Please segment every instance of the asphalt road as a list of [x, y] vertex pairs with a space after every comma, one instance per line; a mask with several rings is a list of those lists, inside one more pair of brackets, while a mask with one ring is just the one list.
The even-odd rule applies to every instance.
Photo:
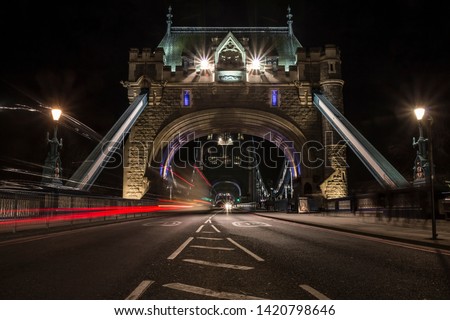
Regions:
[[286, 300], [309, 299], [450, 299], [450, 252], [433, 253], [387, 244], [342, 233], [259, 216], [249, 212], [214, 210], [205, 212], [189, 212], [167, 213], [162, 216], [17, 239], [0, 242], [0, 299], [175, 299], [265, 299]]

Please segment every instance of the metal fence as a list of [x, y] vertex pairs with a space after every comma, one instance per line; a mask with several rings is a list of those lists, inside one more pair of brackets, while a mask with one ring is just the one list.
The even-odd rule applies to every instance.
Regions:
[[133, 200], [111, 197], [96, 196], [85, 194], [66, 193], [61, 191], [47, 192], [13, 191], [0, 191], [0, 233], [15, 232], [26, 230], [44, 228], [50, 228], [60, 226], [68, 226], [77, 224], [98, 222], [112, 220], [126, 219], [149, 215], [153, 210], [157, 204], [156, 200], [149, 199], [139, 200]]
[[[335, 199], [328, 199], [324, 200], [324, 212], [350, 212], [356, 214], [369, 214], [386, 217], [404, 218], [411, 219], [427, 219], [431, 217], [431, 200], [428, 192], [419, 188], [414, 188], [410, 189], [403, 189], [392, 191], [354, 195], [350, 197]], [[445, 205], [447, 201], [444, 197], [436, 198], [436, 210], [437, 218], [445, 218], [449, 215], [447, 211], [449, 208]]]

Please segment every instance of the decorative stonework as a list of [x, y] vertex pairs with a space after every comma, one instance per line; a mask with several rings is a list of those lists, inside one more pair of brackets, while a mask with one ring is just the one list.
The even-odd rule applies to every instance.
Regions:
[[[262, 136], [271, 132], [276, 121], [280, 136], [293, 140], [297, 152], [302, 152], [302, 146], [311, 141], [324, 144], [326, 133], [332, 129], [324, 120], [312, 101], [313, 92], [320, 89], [342, 112], [343, 108], [340, 51], [334, 46], [305, 50], [292, 33], [292, 16], [289, 11], [290, 26], [275, 28], [226, 28], [172, 27], [170, 11], [168, 31], [155, 51], [130, 49], [128, 81], [122, 83], [127, 90], [130, 103], [143, 91], [148, 92], [148, 104], [133, 127], [124, 148], [124, 168], [123, 197], [135, 199], [141, 198], [152, 185], [154, 168], [150, 170], [151, 158], [160, 156], [160, 147], [153, 144], [173, 127], [186, 128], [179, 119], [189, 119], [189, 114], [205, 117], [197, 122], [193, 119], [189, 120], [191, 133], [206, 132], [220, 132], [224, 127], [248, 134]], [[315, 191], [320, 190], [326, 198], [347, 195], [346, 169], [341, 160], [345, 158], [345, 148], [336, 148], [337, 141], [328, 141], [323, 153], [315, 156], [326, 157], [325, 161], [330, 167], [309, 168], [304, 164], [301, 169], [301, 176], [296, 182], [299, 191], [307, 184]], [[254, 54], [248, 49], [267, 42], [273, 46], [258, 72], [249, 73], [249, 58]], [[209, 70], [200, 70], [195, 64], [198, 58], [190, 55], [200, 44], [205, 45], [204, 39], [208, 39], [204, 52], [209, 52], [214, 62]], [[182, 90], [189, 90], [192, 104], [189, 108], [182, 108]], [[271, 91], [275, 87], [279, 92], [279, 103], [277, 107], [271, 107]], [[236, 67], [227, 67], [223, 60], [235, 59]], [[228, 110], [245, 110], [244, 114], [229, 114]], [[187, 133], [178, 132], [173, 135]]]

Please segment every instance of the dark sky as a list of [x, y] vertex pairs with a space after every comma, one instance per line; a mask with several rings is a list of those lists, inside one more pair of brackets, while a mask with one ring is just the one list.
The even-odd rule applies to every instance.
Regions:
[[[149, 47], [154, 49], [165, 34], [167, 7], [172, 4], [174, 26], [286, 26], [286, 6], [292, 7], [295, 34], [305, 48], [316, 47], [331, 43], [339, 46], [342, 54], [344, 87], [344, 100], [346, 116], [404, 176], [411, 175], [415, 151], [411, 148], [412, 137], [419, 133], [411, 111], [416, 103], [426, 104], [433, 109], [436, 158], [436, 169], [438, 174], [450, 173], [448, 168], [450, 135], [446, 125], [450, 122], [449, 110], [450, 92], [450, 57], [449, 53], [450, 25], [445, 1], [398, 0], [369, 2], [349, 0], [331, 1], [263, 1], [259, 0], [223, 1], [214, 0], [206, 1], [122, 1], [94, 2], [64, 1], [55, 5], [50, 2], [16, 0], [2, 5], [0, 16], [1, 49], [2, 53], [0, 73], [0, 106], [13, 106], [21, 103], [31, 106], [60, 104], [67, 113], [101, 134], [105, 134], [128, 105], [126, 91], [119, 82], [127, 79], [129, 49]], [[35, 112], [0, 109], [0, 128], [2, 152], [0, 167], [21, 167], [25, 162], [42, 164], [46, 154], [45, 132], [52, 129], [50, 118]], [[60, 133], [64, 139], [63, 164], [67, 172], [72, 171], [96, 144], [72, 131], [61, 129]], [[371, 179], [366, 170], [356, 170], [361, 167], [353, 155], [349, 155], [349, 163], [354, 172], [364, 172], [360, 179]], [[0, 177], [6, 177], [4, 169]]]

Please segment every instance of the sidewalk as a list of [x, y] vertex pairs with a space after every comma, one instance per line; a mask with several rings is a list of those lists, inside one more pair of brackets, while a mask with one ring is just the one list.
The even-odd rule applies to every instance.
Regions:
[[322, 213], [306, 214], [275, 212], [257, 211], [256, 214], [267, 217], [294, 222], [336, 230], [383, 238], [386, 239], [399, 241], [443, 249], [450, 250], [450, 221], [440, 220], [436, 220], [436, 228], [438, 236], [438, 240], [431, 240], [432, 234], [431, 220], [417, 220], [397, 218], [390, 219], [377, 217], [369, 215], [354, 215], [350, 213]]

